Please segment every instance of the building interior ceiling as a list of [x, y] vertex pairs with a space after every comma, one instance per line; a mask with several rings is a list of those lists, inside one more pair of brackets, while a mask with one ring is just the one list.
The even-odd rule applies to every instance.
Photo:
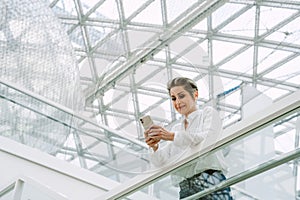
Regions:
[[[241, 95], [244, 86], [252, 86], [262, 93], [270, 97], [274, 102], [300, 89], [300, 69], [300, 0], [192, 0], [188, 1], [180, 0], [71, 0], [49, 0], [49, 6], [60, 20], [68, 35], [74, 48], [80, 71], [80, 78], [85, 105], [82, 115], [114, 130], [121, 135], [125, 135], [136, 140], [143, 140], [143, 130], [139, 122], [139, 118], [149, 113], [155, 122], [167, 126], [179, 118], [172, 108], [165, 86], [168, 80], [178, 76], [186, 76], [196, 81], [199, 87], [200, 95], [198, 102], [200, 106], [211, 103], [222, 113], [224, 128], [242, 119], [242, 100]], [[81, 151], [89, 151], [102, 143], [94, 143]], [[86, 168], [96, 171], [100, 169], [94, 163]], [[86, 160], [92, 160], [87, 154], [77, 152]], [[116, 139], [114, 141], [127, 147], [126, 141]], [[93, 130], [98, 134], [104, 134], [109, 137], [110, 133]], [[64, 154], [69, 152], [66, 147]], [[286, 132], [291, 127], [286, 126]]]

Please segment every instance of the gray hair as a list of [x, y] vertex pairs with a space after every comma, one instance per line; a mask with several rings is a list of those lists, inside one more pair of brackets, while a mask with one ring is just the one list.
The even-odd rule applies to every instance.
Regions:
[[173, 79], [168, 82], [167, 87], [169, 94], [170, 94], [171, 87], [172, 88], [178, 86], [183, 86], [184, 89], [188, 92], [189, 92], [192, 97], [193, 97], [194, 92], [199, 90], [198, 89], [196, 83], [191, 79], [184, 77], [177, 77]]

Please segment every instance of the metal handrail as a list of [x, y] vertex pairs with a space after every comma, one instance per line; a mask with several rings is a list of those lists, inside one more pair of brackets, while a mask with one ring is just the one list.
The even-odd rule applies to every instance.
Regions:
[[66, 113], [73, 117], [77, 118], [98, 128], [104, 130], [117, 137], [122, 138], [131, 143], [147, 149], [148, 147], [145, 143], [127, 135], [120, 133], [117, 131], [105, 125], [96, 123], [87, 118], [80, 115], [74, 112], [70, 109], [54, 102], [44, 97], [27, 90], [25, 88], [21, 88], [15, 85], [14, 84], [2, 79], [0, 79], [0, 84], [2, 84], [8, 87], [13, 89], [41, 102], [46, 104]]

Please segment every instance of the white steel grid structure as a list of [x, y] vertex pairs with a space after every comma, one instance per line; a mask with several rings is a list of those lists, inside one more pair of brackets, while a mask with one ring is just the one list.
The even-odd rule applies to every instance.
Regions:
[[[201, 95], [200, 104], [204, 104], [212, 100], [216, 100], [218, 109], [223, 111], [225, 126], [241, 119], [240, 110], [239, 93], [243, 84], [250, 84], [269, 96], [275, 101], [299, 89], [300, 72], [297, 62], [299, 58], [299, 29], [300, 1], [260, 1], [246, 0], [212, 1], [160, 1], [106, 1], [56, 0], [50, 2], [50, 6], [62, 22], [74, 46], [81, 71], [81, 81], [86, 99], [85, 114], [90, 117], [97, 117], [99, 121], [117, 130], [130, 131], [134, 137], [138, 138], [142, 136], [140, 127], [137, 121], [140, 116], [150, 112], [154, 114], [155, 121], [166, 123], [166, 118], [174, 120], [176, 117], [166, 101], [168, 97], [164, 88], [166, 81], [175, 76], [186, 75], [197, 81], [200, 86]], [[155, 115], [155, 108], [162, 106], [166, 111]], [[135, 125], [137, 130], [133, 131]]]
[[[297, 23], [299, 19], [299, 1], [252, 1], [248, 0], [228, 1], [192, 1], [188, 4], [182, 1], [71, 1], [50, 1], [50, 6], [61, 20], [65, 26], [75, 48], [81, 72], [81, 80], [86, 100], [86, 107], [87, 115], [100, 117], [101, 121], [120, 130], [136, 121], [140, 115], [150, 111], [164, 102], [167, 97], [163, 84], [173, 76], [180, 75], [187, 75], [207, 85], [199, 103], [205, 103], [213, 99], [217, 99], [217, 95], [242, 84], [250, 84], [271, 97], [275, 101], [299, 89], [299, 70], [296, 65], [299, 53], [299, 27]], [[223, 117], [239, 119], [239, 105], [221, 101], [217, 106], [226, 113]], [[143, 103], [145, 96], [150, 98], [155, 96], [157, 100], [152, 106], [147, 103], [148, 110], [143, 108]], [[116, 125], [105, 118], [119, 118], [123, 120]], [[163, 86], [146, 86], [155, 81]], [[201, 47], [206, 55], [199, 55], [198, 46]], [[161, 75], [165, 80], [155, 80], [157, 74]], [[198, 53], [196, 60], [189, 54]], [[123, 106], [117, 106], [117, 101], [123, 101]], [[222, 81], [220, 85], [213, 77]], [[164, 121], [158, 117], [157, 121]], [[179, 50], [177, 42], [181, 45]], [[198, 16], [194, 15], [201, 11]]]
[[[276, 101], [298, 90], [300, 78], [299, 59], [300, 39], [300, 1], [272, 0], [267, 1], [251, 0], [207, 1], [203, 0], [186, 2], [181, 0], [175, 1], [158, 0], [140, 1], [124, 1], [120, 0], [92, 1], [76, 0], [72, 1], [60, 0], [50, 1], [50, 6], [63, 23], [74, 46], [81, 72], [81, 81], [86, 102], [85, 115], [92, 118], [97, 118], [99, 122], [120, 131], [120, 134], [126, 134], [141, 141], [143, 131], [138, 122], [139, 117], [150, 113], [156, 122], [167, 125], [178, 119], [168, 102], [168, 96], [165, 89], [166, 81], [176, 76], [188, 76], [194, 79], [200, 86], [200, 94], [199, 104], [213, 103], [222, 114], [225, 128], [242, 119], [241, 112], [242, 100], [240, 96], [243, 85], [251, 85]], [[96, 171], [99, 166], [94, 165], [91, 169]], [[115, 153], [109, 149], [112, 158]], [[126, 161], [123, 165], [131, 165]], [[125, 141], [124, 148], [128, 145]], [[110, 134], [106, 132], [108, 139]]]

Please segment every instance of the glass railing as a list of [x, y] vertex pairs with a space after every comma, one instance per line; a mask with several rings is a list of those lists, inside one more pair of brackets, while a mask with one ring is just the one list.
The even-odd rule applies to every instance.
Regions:
[[211, 188], [201, 191], [183, 199], [198, 199], [218, 190], [229, 186], [231, 189], [231, 194], [235, 200], [266, 199], [278, 199], [285, 200], [297, 199], [299, 188], [298, 161], [300, 157], [299, 139], [300, 129], [299, 125], [300, 121], [300, 90], [280, 102], [276, 103], [269, 108], [262, 112], [229, 128], [224, 131], [225, 136], [215, 144], [204, 147], [196, 148], [190, 150], [186, 157], [181, 157], [177, 162], [169, 164], [160, 168], [153, 168], [153, 172], [146, 174], [142, 177], [137, 177], [133, 180], [101, 196], [96, 199], [137, 199], [137, 192], [147, 194], [150, 199], [179, 199], [179, 189], [178, 184], [181, 180], [177, 176], [181, 170], [190, 168], [200, 160], [204, 160], [216, 154], [223, 154], [228, 168], [226, 175], [227, 179]]
[[141, 173], [150, 168], [150, 165], [147, 156], [148, 149], [146, 144], [130, 135], [119, 132], [82, 116], [65, 107], [59, 105], [29, 91], [22, 90], [10, 83], [0, 80], [0, 135], [14, 140], [31, 147], [35, 148], [71, 163], [117, 181], [122, 182], [127, 180]]
[[[135, 138], [117, 131], [86, 118], [68, 109], [27, 91], [14, 86], [10, 83], [0, 80], [0, 103], [2, 107], [0, 111], [0, 134], [21, 143], [48, 153], [56, 157], [122, 183], [127, 182], [114, 190], [108, 192], [105, 197], [99, 199], [138, 199], [140, 195], [153, 199], [177, 199], [179, 189], [173, 181], [173, 176], [177, 170], [184, 168], [199, 159], [219, 153], [224, 154], [228, 167], [227, 180], [216, 188], [230, 186], [234, 197], [238, 199], [265, 199], [260, 196], [267, 188], [262, 186], [257, 187], [258, 183], [264, 185], [275, 194], [279, 193], [294, 196], [298, 188], [297, 162], [299, 137], [299, 131], [296, 127], [299, 111], [299, 91], [283, 103], [282, 107], [273, 109], [262, 117], [250, 122], [243, 121], [238, 125], [239, 129], [234, 125], [226, 129], [230, 134], [211, 147], [189, 151], [188, 156], [169, 166], [165, 166], [163, 170], [154, 168], [149, 161], [149, 155], [148, 148], [145, 143]], [[196, 195], [206, 195], [207, 190]], [[7, 192], [4, 196], [11, 193]]]

